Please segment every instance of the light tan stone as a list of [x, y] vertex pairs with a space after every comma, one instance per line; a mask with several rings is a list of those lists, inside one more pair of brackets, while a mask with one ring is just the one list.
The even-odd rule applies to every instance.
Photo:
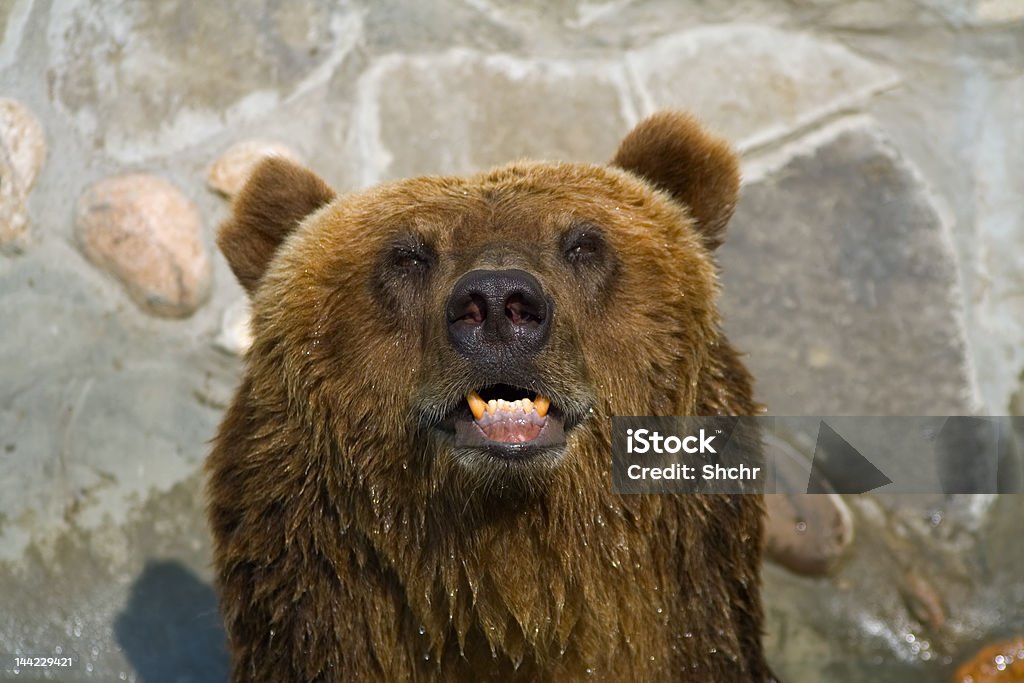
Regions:
[[981, 0], [977, 6], [976, 17], [979, 23], [1009, 23], [1024, 21], [1024, 3], [1019, 0]]
[[26, 107], [15, 100], [0, 98], [0, 249], [7, 251], [18, 251], [23, 248], [29, 227], [27, 200], [46, 156], [45, 134], [40, 123]]
[[175, 186], [155, 176], [143, 174], [130, 174], [101, 180], [89, 188], [79, 200], [76, 218], [77, 235], [83, 251], [91, 261], [114, 276], [138, 305], [151, 314], [170, 317], [185, 317], [194, 312], [205, 300], [209, 292], [211, 277], [211, 264], [201, 236], [201, 221], [196, 208]]
[[251, 329], [251, 313], [249, 300], [246, 296], [232, 303], [223, 313], [220, 331], [215, 341], [216, 346], [226, 352], [234, 355], [243, 356], [247, 352], [253, 341]]
[[300, 163], [298, 155], [284, 144], [265, 140], [244, 140], [229, 147], [210, 167], [207, 176], [208, 185], [217, 192], [229, 197], [236, 195], [242, 188], [257, 164], [265, 158], [275, 156], [281, 157]]

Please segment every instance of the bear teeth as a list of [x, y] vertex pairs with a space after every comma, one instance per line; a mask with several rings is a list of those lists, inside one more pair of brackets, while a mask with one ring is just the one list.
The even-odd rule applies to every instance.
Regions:
[[472, 391], [467, 394], [467, 402], [476, 421], [484, 420], [485, 415], [492, 417], [499, 413], [503, 416], [519, 412], [530, 417], [534, 412], [538, 418], [545, 418], [550, 407], [550, 399], [539, 395], [535, 400], [524, 398], [513, 401], [507, 401], [503, 399], [493, 399], [486, 402], [476, 391]]

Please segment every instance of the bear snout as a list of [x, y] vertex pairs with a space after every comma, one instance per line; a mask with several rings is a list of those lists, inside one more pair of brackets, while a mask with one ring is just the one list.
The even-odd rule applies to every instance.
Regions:
[[448, 338], [453, 348], [466, 359], [480, 366], [492, 366], [497, 358], [515, 362], [537, 353], [548, 341], [554, 310], [553, 303], [546, 297], [539, 281], [528, 272], [516, 269], [498, 270], [478, 270], [468, 271], [457, 281], [447, 301], [446, 310]]

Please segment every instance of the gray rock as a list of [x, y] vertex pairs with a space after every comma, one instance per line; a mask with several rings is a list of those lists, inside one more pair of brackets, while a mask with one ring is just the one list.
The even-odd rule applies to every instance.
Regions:
[[585, 0], [475, 0], [474, 4], [483, 9], [494, 21], [507, 26], [536, 31], [557, 27], [563, 29], [580, 29], [602, 19], [615, 17], [621, 14], [622, 9], [637, 2], [634, 0], [614, 0], [596, 3]]
[[888, 67], [874, 64], [836, 43], [824, 41], [806, 33], [791, 32], [768, 27], [741, 24], [703, 27], [668, 36], [652, 45], [630, 53], [627, 61], [638, 85], [644, 114], [663, 108], [681, 108], [694, 112], [715, 130], [729, 138], [742, 149], [758, 147], [854, 105], [898, 82], [897, 74]]
[[362, 76], [358, 91], [359, 103], [350, 144], [362, 162], [362, 184], [368, 185], [382, 179], [433, 173], [464, 173], [523, 158], [605, 162], [612, 156], [619, 138], [636, 118], [627, 93], [625, 71], [615, 64], [583, 61], [531, 60], [505, 55], [489, 55], [459, 48], [439, 55], [391, 56], [380, 59]]
[[132, 161], [185, 148], [226, 127], [266, 113], [282, 102], [325, 82], [339, 62], [345, 58], [360, 33], [359, 20], [347, 4], [313, 0], [255, 8], [244, 0], [199, 5], [187, 3], [165, 6], [149, 3], [127, 5], [96, 0], [77, 0], [53, 6], [48, 38], [53, 46], [52, 93], [80, 133], [120, 161]]
[[875, 32], [898, 32], [904, 30], [919, 31], [924, 27], [947, 28], [950, 23], [961, 21], [965, 17], [969, 3], [962, 0], [927, 0], [920, 2], [909, 0], [804, 0], [796, 10], [804, 23], [808, 25], [828, 27], [846, 31]]
[[9, 0], [0, 5], [0, 68], [12, 60], [21, 42], [25, 22], [34, 0]]
[[100, 529], [74, 528], [58, 535], [53, 543], [32, 543], [15, 571], [0, 562], [0, 591], [6, 601], [0, 616], [0, 650], [6, 654], [0, 665], [0, 679], [44, 680], [23, 667], [16, 675], [10, 654], [71, 656], [75, 662], [69, 669], [50, 667], [45, 679], [67, 681], [226, 681], [229, 667], [224, 633], [210, 576], [209, 544], [201, 496], [202, 482], [199, 476], [192, 476], [164, 491], [148, 496], [128, 518]]
[[[228, 394], [237, 381], [238, 361], [205, 345], [197, 345], [181, 323], [142, 315], [122, 297], [114, 284], [93, 269], [67, 267], [82, 260], [69, 245], [52, 240], [23, 258], [1, 262], [0, 317], [6, 328], [0, 339], [0, 456], [7, 476], [0, 477], [0, 562], [19, 559], [32, 544], [47, 548], [60, 531], [100, 529], [125, 522], [152, 491], [164, 491], [197, 470], [222, 412], [202, 395]], [[122, 544], [107, 548], [96, 547], [96, 553], [131, 555], [136, 551]]]
[[977, 98], [971, 103], [964, 125], [972, 131], [965, 143], [963, 153], [977, 179], [965, 190], [969, 193], [971, 232], [962, 238], [970, 250], [964, 258], [973, 277], [969, 282], [971, 313], [968, 339], [975, 356], [974, 366], [987, 409], [993, 414], [1024, 414], [1010, 408], [1011, 398], [1020, 388], [1024, 373], [1024, 251], [1024, 212], [1020, 211], [1024, 184], [1024, 155], [1007, 152], [1024, 148], [1024, 75], [1019, 66], [1024, 55], [1023, 27], [1015, 39], [1019, 47], [1015, 52], [998, 51], [1007, 61], [1001, 65], [1002, 74], [975, 77], [970, 85]]
[[362, 11], [365, 30], [365, 45], [376, 54], [398, 51], [411, 54], [443, 50], [455, 45], [480, 49], [504, 51], [518, 47], [523, 41], [522, 35], [501, 25], [500, 19], [478, 0], [432, 0], [428, 2], [409, 2], [405, 0], [374, 0], [363, 3]]
[[866, 128], [842, 129], [816, 149], [798, 155], [764, 179], [746, 186], [721, 255], [724, 283], [723, 310], [729, 335], [740, 349], [750, 353], [748, 362], [758, 382], [757, 392], [771, 413], [783, 415], [924, 415], [968, 413], [976, 402], [968, 373], [956, 269], [950, 250], [948, 231], [927, 192], [910, 166]]

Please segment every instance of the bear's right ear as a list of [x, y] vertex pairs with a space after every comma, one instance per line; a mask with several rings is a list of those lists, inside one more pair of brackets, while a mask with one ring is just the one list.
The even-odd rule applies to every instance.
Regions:
[[662, 112], [653, 115], [638, 124], [621, 142], [612, 164], [641, 177], [687, 206], [705, 245], [712, 251], [722, 243], [726, 226], [736, 206], [740, 182], [739, 159], [725, 140], [706, 131], [694, 117], [680, 112]]
[[219, 227], [217, 243], [242, 286], [251, 294], [255, 291], [274, 254], [284, 239], [307, 216], [328, 203], [335, 197], [335, 193], [324, 181], [311, 171], [280, 157], [269, 157], [258, 165], [233, 203], [232, 216]]

